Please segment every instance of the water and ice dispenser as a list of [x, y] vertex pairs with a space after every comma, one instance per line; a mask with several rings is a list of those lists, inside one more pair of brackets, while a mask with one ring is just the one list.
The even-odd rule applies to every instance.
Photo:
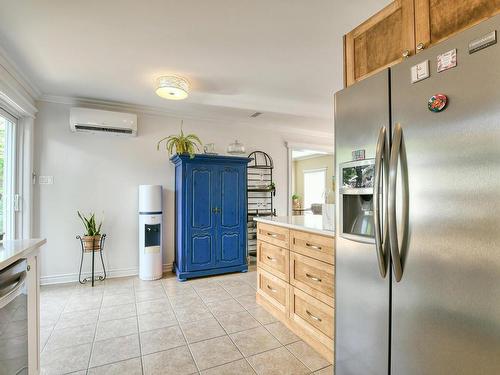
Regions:
[[374, 242], [374, 237], [375, 233], [374, 228], [373, 199], [374, 171], [375, 167], [373, 159], [364, 160], [349, 162], [340, 165], [341, 186], [339, 190], [340, 196], [340, 216], [339, 235], [346, 238], [362, 242]]
[[139, 261], [140, 265], [139, 270], [139, 277], [143, 280], [153, 280], [161, 278], [163, 269], [162, 264], [162, 185], [139, 185]]

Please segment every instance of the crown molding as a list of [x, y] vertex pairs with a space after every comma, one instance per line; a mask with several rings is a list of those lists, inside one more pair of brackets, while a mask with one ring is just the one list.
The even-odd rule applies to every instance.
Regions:
[[[220, 125], [233, 126], [236, 124], [259, 130], [265, 130], [270, 131], [268, 124], [259, 124], [246, 120], [236, 120], [224, 118], [211, 117], [201, 113], [192, 112], [188, 114], [178, 111], [173, 111], [158, 107], [95, 99], [43, 94], [37, 101], [75, 106], [81, 106], [98, 107], [104, 109], [127, 112], [132, 112], [141, 114], [168, 117], [179, 119], [208, 122]], [[320, 131], [316, 131], [305, 128], [299, 128], [290, 126], [278, 125], [273, 125], [271, 131], [276, 133], [291, 134], [299, 136], [306, 136], [323, 139], [333, 138], [333, 132], [331, 133]]]
[[32, 80], [28, 78], [18, 66], [8, 55], [4, 48], [0, 45], [0, 64], [7, 70], [14, 80], [18, 82], [26, 92], [33, 100], [37, 100], [42, 94], [41, 90], [38, 87]]

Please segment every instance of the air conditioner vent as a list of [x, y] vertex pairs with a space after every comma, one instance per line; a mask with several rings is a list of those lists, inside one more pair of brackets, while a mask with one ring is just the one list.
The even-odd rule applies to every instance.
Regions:
[[78, 130], [82, 131], [103, 132], [109, 133], [126, 134], [133, 134], [133, 130], [132, 129], [112, 128], [101, 127], [82, 125], [75, 125], [75, 129]]
[[117, 112], [85, 108], [73, 107], [70, 112], [70, 127], [72, 131], [82, 133], [84, 132], [98, 134], [105, 134], [128, 137], [137, 135], [137, 115], [132, 113]]

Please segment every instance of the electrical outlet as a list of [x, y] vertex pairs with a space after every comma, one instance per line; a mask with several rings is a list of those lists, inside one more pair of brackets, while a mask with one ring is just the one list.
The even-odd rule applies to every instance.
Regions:
[[52, 185], [53, 183], [53, 176], [39, 176], [39, 184], [42, 185]]

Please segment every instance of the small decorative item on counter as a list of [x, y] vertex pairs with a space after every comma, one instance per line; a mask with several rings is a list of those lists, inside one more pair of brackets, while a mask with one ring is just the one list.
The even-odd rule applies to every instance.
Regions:
[[165, 147], [171, 156], [174, 152], [174, 146], [175, 148], [175, 154], [189, 154], [190, 158], [194, 158], [195, 152], [200, 150], [202, 143], [198, 136], [194, 134], [189, 134], [185, 136], [182, 129], [183, 125], [183, 121], [181, 121], [181, 133], [178, 135], [171, 135], [160, 140], [157, 144], [157, 150], [161, 149], [160, 148], [160, 144], [164, 141], [166, 141]]
[[301, 207], [301, 200], [300, 202], [301, 197], [299, 195], [295, 194], [293, 194], [292, 197], [293, 208], [296, 209], [300, 209]]
[[203, 146], [204, 152], [206, 154], [213, 155], [217, 155], [217, 153], [215, 151], [215, 144], [213, 143], [207, 143], [209, 144], [205, 144], [204, 148]]
[[91, 213], [88, 218], [83, 215], [78, 211], [76, 212], [83, 223], [85, 228], [85, 234], [81, 237], [83, 246], [85, 252], [98, 251], [101, 249], [101, 232], [102, 222], [96, 224], [95, 213]]
[[229, 144], [229, 145], [227, 149], [227, 153], [233, 155], [238, 155], [245, 154], [245, 146], [237, 140], [234, 141], [236, 142]]

